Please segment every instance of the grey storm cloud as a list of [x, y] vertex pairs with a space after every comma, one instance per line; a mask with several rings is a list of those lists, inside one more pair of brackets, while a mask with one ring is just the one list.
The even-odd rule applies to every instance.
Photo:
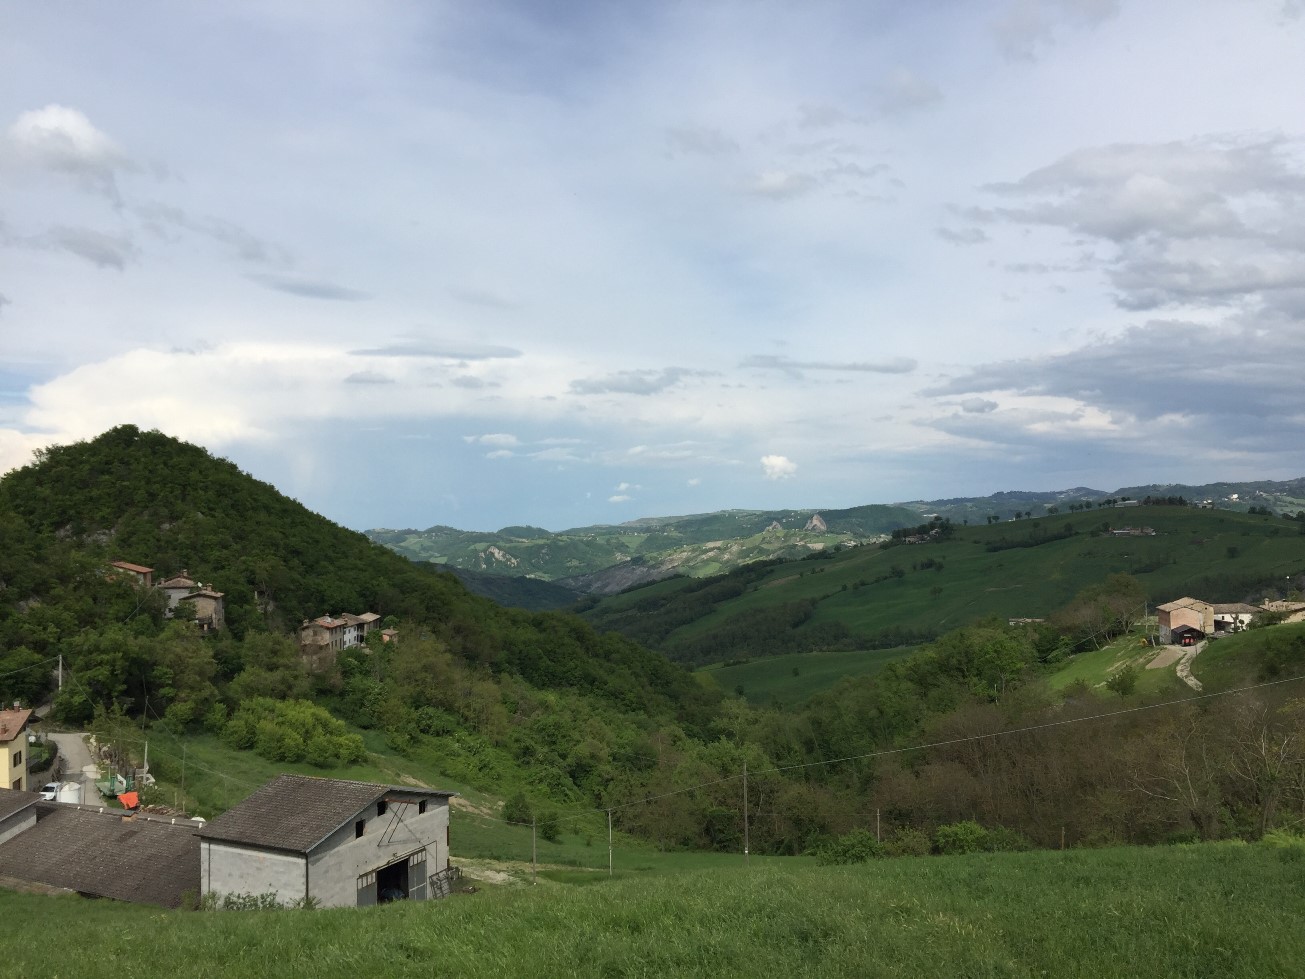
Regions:
[[506, 346], [460, 341], [433, 339], [412, 339], [399, 341], [378, 347], [349, 351], [354, 356], [365, 356], [442, 359], [464, 361], [519, 358], [523, 351]]
[[686, 378], [701, 373], [686, 368], [670, 367], [660, 370], [644, 370], [622, 371], [600, 377], [578, 379], [571, 381], [570, 388], [574, 394], [597, 394], [612, 393], [642, 395], [653, 395], [674, 386]]
[[246, 277], [259, 284], [271, 289], [306, 298], [336, 301], [354, 302], [367, 300], [372, 297], [367, 293], [332, 283], [273, 273], [248, 273]]
[[178, 230], [208, 238], [230, 249], [235, 256], [244, 261], [263, 264], [284, 265], [290, 263], [291, 255], [283, 247], [267, 241], [228, 221], [211, 217], [193, 215], [177, 207], [156, 202], [134, 205], [131, 209], [146, 229], [166, 239]]
[[976, 414], [988, 413], [997, 409], [998, 405], [996, 402], [978, 397], [972, 397], [962, 400], [960, 403], [962, 410], [967, 413]]
[[804, 371], [862, 372], [886, 374], [904, 374], [913, 372], [918, 367], [918, 361], [910, 358], [894, 358], [890, 360], [877, 362], [849, 362], [801, 361], [775, 355], [753, 355], [740, 362], [740, 367], [781, 371], [797, 377]]
[[[1305, 436], [1305, 391], [1300, 382], [1300, 365], [1305, 363], [1305, 329], [1299, 321], [1245, 317], [1218, 327], [1165, 319], [1130, 328], [1121, 335], [1060, 354], [988, 364], [922, 392], [929, 396], [979, 395], [1002, 390], [1025, 396], [1050, 396], [1071, 399], [1088, 408], [1094, 408], [1125, 426], [1142, 426], [1134, 434], [1140, 436], [1147, 426], [1178, 427], [1173, 444], [1189, 444], [1202, 455], [1222, 446], [1236, 446], [1239, 451], [1281, 452]], [[1008, 409], [998, 412], [949, 416], [932, 423], [953, 432], [960, 426], [971, 434], [983, 431], [999, 442], [1023, 423]]]
[[974, 245], [983, 243], [990, 240], [988, 235], [982, 228], [970, 227], [956, 229], [940, 226], [935, 229], [936, 235], [944, 240], [956, 245]]
[[48, 248], [66, 251], [102, 268], [111, 268], [122, 270], [139, 256], [139, 248], [127, 237], [108, 234], [91, 229], [76, 227], [56, 226], [28, 241], [35, 247]]
[[1254, 138], [1215, 137], [1155, 144], [1118, 144], [1079, 150], [1016, 181], [990, 185], [985, 190], [1008, 203], [960, 212], [975, 222], [1003, 222], [1059, 228], [1072, 237], [1076, 249], [1094, 241], [1105, 256], [1080, 259], [1079, 267], [1103, 267], [1121, 308], [1135, 310], [1174, 306], [1221, 306], [1249, 298], [1263, 300], [1273, 292], [1305, 288], [1305, 170], [1300, 142], [1274, 136]]
[[1120, 8], [1119, 0], [1010, 0], [1000, 15], [992, 24], [992, 31], [999, 50], [1006, 59], [1013, 61], [1034, 61], [1047, 49], [1052, 48], [1066, 29], [1095, 27], [1117, 15]]
[[72, 178], [84, 189], [104, 196], [116, 203], [121, 201], [116, 177], [120, 174], [140, 171], [144, 168], [133, 160], [106, 134], [94, 126], [84, 113], [76, 109], [51, 103], [43, 108], [21, 113], [0, 140], [0, 167], [14, 167], [62, 175]]
[[716, 128], [698, 127], [676, 127], [666, 130], [666, 144], [673, 153], [714, 157], [726, 156], [738, 153], [740, 148], [737, 142]]
[[364, 385], [382, 385], [395, 383], [393, 378], [375, 371], [365, 370], [350, 374], [344, 378], [344, 383]]
[[942, 101], [943, 97], [941, 90], [933, 83], [906, 69], [898, 69], [879, 85], [876, 94], [876, 104], [880, 113], [886, 116], [900, 116], [926, 108]]

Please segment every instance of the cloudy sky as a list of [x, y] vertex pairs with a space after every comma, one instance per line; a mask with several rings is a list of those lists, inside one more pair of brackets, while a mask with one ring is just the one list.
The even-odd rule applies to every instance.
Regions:
[[1305, 6], [1298, 0], [892, 0], [617, 3], [280, 0], [63, 5], [0, 0], [0, 471], [27, 462], [34, 447], [84, 438], [126, 421], [197, 442], [347, 526], [561, 527], [732, 507], [830, 506], [1077, 485], [1302, 476], [1305, 463]]

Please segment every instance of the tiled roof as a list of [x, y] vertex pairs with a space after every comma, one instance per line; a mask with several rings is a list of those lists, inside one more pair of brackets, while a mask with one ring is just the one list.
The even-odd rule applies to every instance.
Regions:
[[19, 812], [33, 805], [41, 800], [40, 793], [19, 791], [4, 788], [0, 788], [0, 820]]
[[394, 793], [410, 797], [447, 798], [457, 793], [421, 788], [390, 786], [373, 783], [283, 774], [258, 789], [242, 802], [205, 825], [197, 834], [202, 838], [248, 845], [253, 847], [303, 853], [310, 852], [341, 826], [353, 821], [359, 814], [379, 800]]
[[22, 730], [32, 712], [30, 709], [14, 709], [12, 710], [0, 710], [0, 741], [12, 741]]
[[168, 821], [143, 817], [125, 818], [120, 811], [105, 811], [40, 801], [36, 825], [0, 845], [0, 874], [117, 900], [177, 907], [186, 892], [199, 895], [199, 839], [193, 834], [196, 824], [188, 820]]
[[124, 570], [134, 572], [139, 574], [152, 573], [154, 569], [147, 567], [123, 561], [113, 561], [110, 566]]
[[196, 586], [196, 581], [184, 575], [176, 575], [160, 583], [158, 587], [163, 589], [176, 588], [192, 588]]
[[1260, 608], [1246, 603], [1216, 603], [1213, 607], [1216, 614], [1252, 614], [1264, 611]]
[[1183, 608], [1199, 608], [1208, 606], [1211, 604], [1198, 599], [1188, 597], [1184, 597], [1156, 607], [1158, 611], [1174, 611]]
[[181, 597], [178, 601], [185, 601], [193, 598], [204, 597], [214, 599], [220, 599], [224, 597], [224, 593], [218, 592], [208, 588], [204, 588]]

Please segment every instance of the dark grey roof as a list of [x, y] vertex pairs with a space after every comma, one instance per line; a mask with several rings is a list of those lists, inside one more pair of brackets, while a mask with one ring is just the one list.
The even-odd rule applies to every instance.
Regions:
[[307, 853], [380, 799], [396, 795], [408, 798], [447, 798], [457, 793], [407, 786], [390, 786], [373, 783], [282, 774], [258, 789], [243, 801], [205, 825], [197, 834], [202, 838], [237, 843], [259, 848]]
[[127, 818], [118, 810], [100, 812], [95, 809], [38, 801], [36, 825], [0, 845], [0, 874], [93, 895], [126, 901], [177, 907], [186, 892], [199, 896], [199, 842], [194, 833], [196, 823], [179, 819], [175, 825], [165, 819]]
[[40, 793], [13, 790], [9, 789], [0, 789], [0, 820], [1, 820], [41, 801]]

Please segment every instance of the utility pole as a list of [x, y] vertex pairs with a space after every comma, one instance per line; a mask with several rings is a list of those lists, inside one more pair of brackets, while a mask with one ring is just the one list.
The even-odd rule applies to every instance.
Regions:
[[748, 795], [748, 789], [747, 766], [745, 759], [743, 765], [743, 822], [745, 866], [750, 865], [749, 846], [750, 841], [749, 830]]
[[876, 836], [877, 842], [881, 842], [880, 817], [880, 809], [876, 808]]
[[58, 689], [60, 692], [62, 688], [63, 672], [63, 660], [61, 652], [58, 659]]
[[612, 840], [612, 821], [611, 810], [607, 809], [608, 833], [609, 867], [609, 878], [613, 875]]
[[532, 813], [532, 885], [536, 883], [537, 865], [536, 832], [536, 816]]

